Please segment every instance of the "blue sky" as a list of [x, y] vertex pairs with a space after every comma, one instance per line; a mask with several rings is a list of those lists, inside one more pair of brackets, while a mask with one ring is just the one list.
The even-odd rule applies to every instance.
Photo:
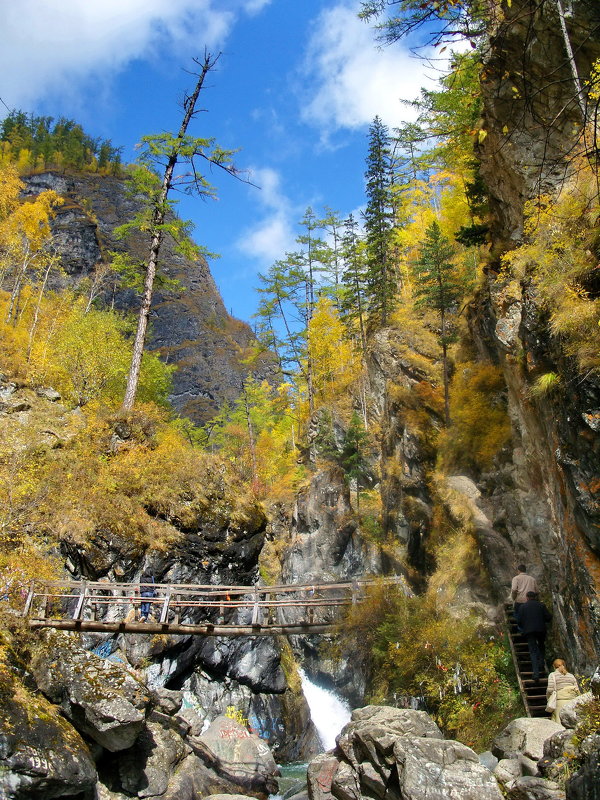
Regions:
[[412, 57], [406, 44], [379, 49], [369, 26], [357, 19], [359, 0], [19, 0], [0, 0], [0, 98], [10, 107], [45, 115], [73, 117], [92, 135], [108, 138], [123, 148], [126, 161], [134, 159], [134, 146], [142, 135], [177, 129], [181, 116], [177, 102], [196, 81], [183, 70], [193, 68], [191, 56], [202, 56], [205, 50], [223, 53], [199, 103], [205, 110], [189, 133], [215, 137], [223, 147], [241, 149], [235, 162], [249, 171], [257, 189], [220, 174], [213, 174], [219, 201], [181, 200], [179, 213], [195, 223], [195, 240], [222, 257], [210, 264], [226, 305], [236, 316], [249, 321], [257, 305], [258, 274], [295, 245], [296, 224], [309, 204], [319, 214], [326, 205], [346, 216], [364, 204], [364, 163], [369, 123], [377, 113], [391, 127], [412, 116], [399, 98], [414, 99], [422, 85], [431, 85], [437, 74], [430, 66]]

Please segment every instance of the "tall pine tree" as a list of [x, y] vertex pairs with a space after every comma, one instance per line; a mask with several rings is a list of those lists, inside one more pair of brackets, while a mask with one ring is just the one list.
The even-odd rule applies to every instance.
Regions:
[[398, 289], [395, 267], [391, 253], [391, 246], [394, 221], [392, 182], [392, 156], [388, 130], [379, 117], [375, 118], [369, 130], [369, 148], [367, 157], [366, 182], [367, 205], [364, 214], [366, 237], [367, 277], [367, 300], [370, 324], [385, 326], [388, 321]]

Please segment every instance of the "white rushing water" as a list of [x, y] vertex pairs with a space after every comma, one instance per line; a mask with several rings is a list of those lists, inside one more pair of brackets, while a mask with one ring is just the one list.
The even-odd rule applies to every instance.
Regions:
[[335, 739], [346, 723], [350, 721], [351, 711], [349, 705], [330, 691], [316, 685], [308, 678], [301, 668], [299, 672], [301, 678], [302, 688], [310, 710], [311, 716], [325, 750], [331, 750], [335, 745]]

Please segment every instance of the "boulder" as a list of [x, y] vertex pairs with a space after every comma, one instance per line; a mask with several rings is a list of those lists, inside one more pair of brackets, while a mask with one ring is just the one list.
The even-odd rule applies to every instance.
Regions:
[[543, 756], [544, 742], [557, 732], [564, 730], [563, 726], [548, 719], [542, 718], [526, 718], [513, 719], [508, 725], [494, 740], [492, 746], [492, 752], [500, 759], [514, 758], [522, 754], [536, 761], [540, 760]]
[[148, 721], [134, 745], [121, 755], [118, 760], [118, 768], [121, 787], [129, 794], [145, 798], [163, 796], [169, 787], [170, 780], [177, 766], [191, 751], [178, 734], [158, 723]]
[[573, 757], [577, 756], [577, 748], [573, 741], [573, 730], [563, 730], [554, 734], [544, 742], [543, 754], [545, 759], [556, 759], [566, 754]]
[[33, 661], [31, 668], [38, 687], [50, 701], [58, 705], [77, 730], [89, 736], [107, 750], [114, 752], [131, 747], [144, 726], [145, 712], [149, 699], [145, 686], [124, 669], [94, 655], [80, 647], [73, 638], [58, 632], [52, 632], [45, 637], [46, 645]]
[[486, 767], [493, 772], [497, 766], [499, 762], [498, 758], [495, 757], [491, 751], [486, 751], [478, 755], [481, 764]]
[[[363, 785], [361, 777], [347, 762], [341, 762], [331, 783], [331, 791], [334, 797], [338, 800], [361, 800], [362, 796], [361, 789]], [[385, 787], [382, 783], [381, 778], [371, 766], [374, 781], [367, 783], [374, 792], [375, 796], [382, 797], [385, 792]]]
[[264, 797], [277, 791], [277, 777], [280, 773], [269, 747], [257, 736], [236, 721], [222, 715], [214, 720], [204, 734], [190, 740], [194, 749], [204, 762], [220, 776], [241, 788], [248, 793], [260, 797]]
[[337, 739], [337, 746], [349, 762], [356, 765], [363, 760], [368, 760], [372, 763], [381, 763], [394, 764], [393, 746], [397, 738], [403, 735], [413, 735], [418, 737], [443, 739], [443, 735], [439, 728], [426, 712], [407, 709], [371, 705], [353, 711], [350, 722], [343, 728]]
[[398, 738], [394, 746], [400, 795], [403, 800], [499, 800], [503, 797], [496, 780], [487, 768], [480, 764], [477, 755], [470, 748], [456, 741], [407, 736]]
[[540, 777], [540, 771], [538, 767], [539, 762], [529, 758], [526, 756], [521, 754], [518, 759], [521, 769], [521, 773], [525, 776], [536, 777]]
[[160, 687], [153, 692], [151, 696], [152, 700], [157, 707], [166, 714], [173, 715], [177, 714], [180, 710], [183, 703], [183, 693], [179, 691], [175, 691]]
[[565, 792], [561, 789], [557, 783], [539, 777], [525, 776], [515, 780], [508, 789], [507, 797], [511, 800], [565, 800]]
[[340, 766], [340, 761], [331, 753], [324, 753], [316, 756], [309, 764], [307, 771], [307, 789], [310, 800], [330, 800], [333, 796], [331, 791], [332, 783]]
[[79, 795], [93, 789], [97, 779], [96, 768], [88, 747], [71, 725], [43, 697], [31, 694], [20, 686], [11, 697], [2, 691], [0, 713], [0, 797], [4, 800], [43, 800], [72, 795]]
[[562, 707], [559, 713], [561, 724], [566, 728], [573, 729], [577, 726], [579, 719], [579, 709], [581, 705], [593, 700], [593, 695], [591, 692], [587, 692], [571, 700]]
[[310, 800], [360, 800], [364, 797], [393, 800], [501, 800], [502, 796], [495, 778], [488, 768], [482, 765], [474, 751], [460, 743], [444, 739], [438, 727], [425, 712], [376, 706], [354, 710], [351, 720], [339, 734], [335, 751], [319, 756], [308, 767], [308, 792]]
[[57, 402], [61, 400], [61, 396], [59, 392], [54, 389], [50, 387], [41, 387], [36, 389], [36, 393], [38, 396], [51, 402]]
[[522, 776], [522, 770], [519, 758], [501, 759], [494, 770], [494, 774], [498, 781], [504, 785], [508, 784]]

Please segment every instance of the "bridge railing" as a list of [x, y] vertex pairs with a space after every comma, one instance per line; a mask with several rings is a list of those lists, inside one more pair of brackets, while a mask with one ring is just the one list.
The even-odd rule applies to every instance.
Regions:
[[[32, 627], [67, 627], [75, 629], [84, 625], [88, 629], [103, 630], [99, 626], [117, 623], [134, 624], [143, 603], [145, 610], [150, 607], [149, 622], [175, 629], [201, 623], [237, 626], [241, 624], [253, 627], [286, 625], [291, 611], [294, 625], [317, 625], [332, 624], [340, 609], [363, 598], [368, 588], [381, 579], [361, 579], [353, 581], [295, 585], [257, 586], [240, 586], [144, 583], [115, 583], [107, 581], [33, 581], [30, 585], [22, 614], [28, 618]], [[389, 583], [402, 582], [401, 577], [384, 578]], [[152, 592], [154, 596], [142, 596], [145, 591]], [[98, 625], [90, 627], [95, 621]]]

